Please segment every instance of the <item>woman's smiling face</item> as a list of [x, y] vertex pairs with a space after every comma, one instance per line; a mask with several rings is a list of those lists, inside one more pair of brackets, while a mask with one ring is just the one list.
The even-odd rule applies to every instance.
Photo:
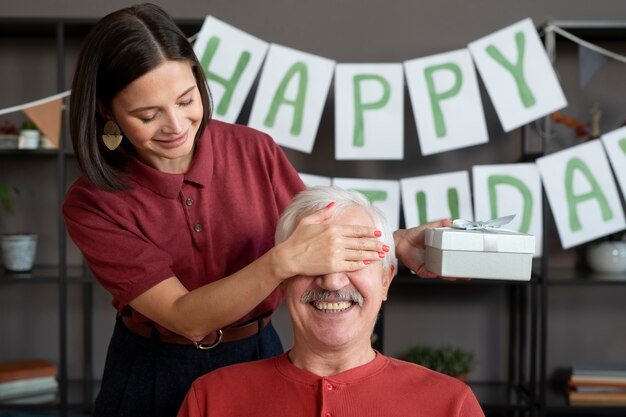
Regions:
[[202, 120], [203, 110], [201, 98], [190, 63], [183, 61], [165, 61], [164, 63], [130, 83], [113, 98], [111, 118], [118, 123], [125, 138], [131, 142], [143, 162], [163, 172], [184, 173], [189, 168], [193, 155], [194, 140]]

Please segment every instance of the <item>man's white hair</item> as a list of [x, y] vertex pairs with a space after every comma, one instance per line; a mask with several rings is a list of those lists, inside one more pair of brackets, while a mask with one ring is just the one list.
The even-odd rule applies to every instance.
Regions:
[[393, 233], [383, 212], [372, 205], [366, 197], [359, 192], [334, 186], [315, 186], [310, 187], [296, 195], [280, 216], [277, 226], [275, 236], [276, 245], [283, 242], [290, 236], [301, 219], [306, 216], [324, 208], [331, 202], [335, 203], [335, 214], [340, 213], [344, 209], [355, 206], [363, 209], [368, 213], [372, 220], [375, 228], [381, 231], [382, 235], [379, 239], [391, 248], [383, 261], [383, 267], [386, 268], [395, 261], [395, 247], [393, 237]]

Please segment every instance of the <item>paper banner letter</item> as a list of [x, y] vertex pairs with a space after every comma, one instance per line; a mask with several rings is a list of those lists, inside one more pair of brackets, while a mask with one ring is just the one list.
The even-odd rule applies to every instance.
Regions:
[[211, 16], [207, 16], [204, 21], [194, 45], [194, 51], [207, 77], [214, 103], [213, 118], [228, 122], [236, 121], [261, 66], [268, 47], [267, 42], [261, 40]]
[[279, 145], [311, 154], [332, 79], [335, 62], [331, 60], [274, 44], [272, 44], [262, 71], [248, 125], [269, 134]]
[[600, 141], [594, 140], [538, 159], [537, 163], [552, 212], [554, 216], [561, 241], [561, 245], [565, 249], [608, 235], [625, 228], [624, 212], [605, 152]]
[[535, 256], [541, 256], [542, 252], [541, 244], [543, 231], [542, 212], [542, 193], [540, 176], [537, 167], [534, 163], [520, 163], [516, 164], [486, 165], [474, 166], [472, 171], [474, 210], [476, 219], [492, 219], [511, 214], [516, 214], [515, 219], [505, 227], [524, 233], [535, 235]]
[[566, 99], [544, 48], [531, 19], [528, 18], [468, 44], [475, 63], [495, 108], [503, 128], [507, 132], [560, 109], [567, 105]]
[[584, 89], [597, 72], [600, 71], [609, 60], [608, 57], [582, 45], [578, 45], [579, 57], [579, 79], [580, 87]]
[[302, 180], [307, 187], [318, 186], [330, 186], [333, 180], [329, 177], [320, 176], [311, 174], [299, 173], [299, 175]]
[[626, 198], [626, 169], [623, 167], [626, 167], [626, 126], [625, 126], [618, 129], [603, 135], [602, 135], [601, 139], [619, 185], [624, 198]]
[[468, 220], [474, 219], [471, 201], [469, 178], [467, 170], [448, 173], [400, 179], [402, 203], [406, 228], [414, 227], [432, 221], [446, 218], [454, 219], [460, 218]]
[[333, 178], [333, 185], [346, 189], [356, 190], [366, 196], [371, 203], [385, 213], [385, 214], [393, 231], [399, 229], [400, 200], [400, 186], [398, 181], [386, 180], [355, 179], [353, 178]]
[[407, 61], [404, 64], [407, 83], [417, 127], [421, 153], [428, 155], [488, 142], [488, 136], [477, 79], [469, 51], [465, 49]]
[[374, 160], [403, 160], [404, 130], [404, 92], [402, 64], [337, 64], [335, 74], [335, 157], [339, 160], [369, 159]]

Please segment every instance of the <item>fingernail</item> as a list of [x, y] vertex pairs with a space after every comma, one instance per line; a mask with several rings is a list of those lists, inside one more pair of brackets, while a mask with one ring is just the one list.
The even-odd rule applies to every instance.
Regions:
[[390, 251], [390, 247], [387, 245], [383, 245], [383, 250], [384, 252], [388, 252]]
[[386, 253], [380, 252], [378, 254], [381, 259], [384, 259], [386, 255], [384, 254]]
[[326, 207], [326, 208], [330, 208], [334, 206], [335, 204], [335, 202], [330, 202]]
[[378, 237], [382, 236], [382, 232], [378, 230], [377, 229], [374, 233], [375, 237]]
[[366, 265], [368, 265], [372, 262], [368, 260], [364, 260], [363, 263]]

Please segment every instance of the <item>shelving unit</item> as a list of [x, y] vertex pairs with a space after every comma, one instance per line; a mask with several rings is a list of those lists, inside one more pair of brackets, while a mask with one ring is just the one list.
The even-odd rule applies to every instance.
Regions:
[[[537, 361], [536, 351], [530, 348], [536, 343], [537, 325], [537, 317], [531, 314], [537, 298], [532, 294], [538, 278], [535, 274], [530, 283], [525, 281], [471, 280], [448, 281], [437, 279], [421, 279], [409, 273], [406, 269], [401, 267], [398, 275], [393, 282], [393, 287], [410, 288], [418, 287], [423, 292], [438, 288], [462, 291], [463, 288], [488, 288], [503, 289], [507, 299], [504, 314], [508, 314], [507, 337], [508, 348], [506, 354], [508, 366], [506, 380], [482, 382], [472, 382], [470, 377], [469, 384], [487, 416], [531, 416], [535, 411], [535, 397], [536, 375], [528, 370], [535, 369]], [[376, 331], [385, 332], [380, 317]], [[393, 302], [392, 296], [389, 302]]]
[[[560, 290], [576, 288], [614, 290], [621, 291], [626, 290], [626, 275], [619, 277], [607, 277], [581, 268], [556, 268], [551, 266], [549, 257], [544, 256], [541, 260], [538, 284], [541, 314], [538, 349], [540, 357], [538, 387], [538, 416], [576, 415], [593, 416], [626, 416], [626, 406], [570, 406], [567, 396], [565, 381], [550, 378], [547, 371], [548, 347], [550, 340], [548, 329], [550, 318], [550, 294]], [[595, 21], [555, 21], [548, 22], [576, 36], [589, 41], [626, 40], [626, 21], [599, 22]], [[554, 66], [557, 58], [557, 46], [560, 36], [554, 32], [550, 31], [544, 34], [544, 41], [547, 52]], [[544, 219], [543, 248], [550, 248], [551, 239], [550, 226], [554, 224], [550, 214], [546, 199], [544, 197]], [[552, 122], [548, 116], [543, 120], [543, 132], [552, 132]], [[542, 146], [545, 153], [552, 136], [548, 133], [544, 136]], [[583, 334], [586, 329], [582, 328], [578, 331]], [[598, 363], [604, 358], [597, 358]]]
[[[51, 286], [56, 289], [58, 308], [58, 357], [57, 361], [59, 388], [57, 401], [51, 404], [15, 405], [4, 405], [0, 403], [0, 412], [7, 410], [42, 410], [58, 412], [58, 416], [66, 416], [71, 412], [89, 413], [92, 405], [98, 383], [93, 374], [93, 314], [92, 310], [94, 281], [86, 267], [79, 265], [67, 265], [67, 247], [68, 243], [62, 214], [59, 208], [56, 220], [57, 228], [57, 245], [58, 257], [55, 265], [37, 265], [30, 273], [12, 274], [0, 267], [0, 289], [4, 286], [19, 285]], [[79, 43], [88, 32], [96, 20], [91, 19], [21, 18], [0, 18], [0, 39], [35, 39], [47, 42], [53, 41], [56, 52], [56, 93], [68, 90], [68, 75], [66, 68], [68, 42]], [[67, 114], [63, 112], [59, 149], [30, 150], [12, 149], [0, 149], [0, 161], [7, 158], [25, 160], [29, 159], [44, 160], [54, 159], [56, 168], [54, 173], [57, 183], [56, 201], [49, 203], [59, 207], [64, 198], [66, 188], [72, 179], [68, 178], [68, 164], [75, 164], [67, 132]], [[79, 287], [82, 295], [82, 375], [79, 380], [71, 379], [68, 375], [68, 291], [74, 287]], [[202, 24], [202, 20], [178, 21], [182, 30], [189, 35], [196, 33]]]
[[[488, 416], [523, 416], [598, 413], [602, 415], [625, 415], [625, 407], [570, 407], [565, 397], [551, 387], [546, 368], [548, 339], [547, 327], [549, 318], [548, 293], [566, 287], [589, 286], [607, 288], [626, 286], [626, 281], [598, 280], [587, 272], [568, 269], [558, 270], [550, 268], [548, 256], [543, 256], [530, 283], [479, 280], [456, 282], [419, 279], [402, 269], [393, 286], [416, 286], [427, 291], [440, 287], [501, 287], [506, 295], [506, 312], [508, 316], [507, 380], [470, 384]], [[58, 359], [60, 390], [58, 402], [52, 404], [12, 407], [0, 405], [0, 412], [8, 409], [52, 411], [66, 417], [70, 412], [89, 413], [98, 383], [93, 370], [93, 280], [86, 268], [80, 265], [68, 265], [67, 242], [63, 220], [59, 210], [56, 220], [57, 226], [58, 259], [55, 265], [37, 266], [25, 279], [24, 275], [12, 275], [0, 270], [0, 290], [7, 286], [49, 286], [57, 291], [58, 307]], [[0, 38], [39, 37], [54, 41], [57, 54], [56, 76], [57, 92], [67, 91], [66, 48], [68, 42], [79, 43], [96, 20], [74, 19], [34, 19], [0, 18]], [[17, 158], [21, 159], [54, 160], [57, 184], [56, 200], [50, 204], [60, 205], [69, 182], [68, 167], [75, 164], [68, 142], [65, 115], [62, 126], [61, 145], [58, 150], [0, 150], [0, 161]], [[77, 380], [68, 378], [68, 291], [78, 289], [82, 295], [81, 307], [82, 321], [82, 376]], [[583, 36], [601, 28], [602, 24], [569, 25], [565, 22], [554, 22], [565, 30], [574, 30], [580, 26]], [[182, 30], [190, 37], [201, 28], [202, 19], [178, 21]], [[544, 209], [544, 249], [550, 248], [550, 227], [553, 223], [547, 205]], [[379, 337], [376, 347], [384, 352], [384, 308], [375, 330]], [[610, 36], [626, 38], [626, 24], [610, 26]], [[547, 44], [555, 47], [555, 39], [546, 39]], [[544, 131], [551, 131], [547, 119]]]

